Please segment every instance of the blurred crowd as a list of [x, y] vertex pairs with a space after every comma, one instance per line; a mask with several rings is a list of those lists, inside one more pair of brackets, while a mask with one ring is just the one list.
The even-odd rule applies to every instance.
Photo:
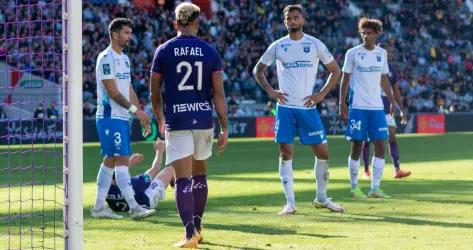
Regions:
[[[361, 15], [381, 19], [384, 24], [384, 32], [380, 39], [380, 43], [392, 45], [393, 49], [390, 64], [398, 74], [398, 81], [408, 112], [473, 112], [473, 37], [472, 20], [473, 4], [471, 0], [431, 1], [407, 1], [320, 0], [316, 1], [301, 1], [306, 10], [306, 22], [304, 32], [319, 38], [326, 44], [341, 68], [346, 50], [361, 43], [356, 24]], [[209, 20], [202, 14], [200, 34], [217, 48], [224, 62], [225, 84], [231, 116], [250, 116], [271, 114], [271, 102], [267, 106], [268, 98], [252, 77], [252, 69], [271, 42], [287, 34], [283, 21], [282, 9], [290, 1], [274, 0], [213, 0], [212, 4], [215, 12]], [[112, 5], [83, 2], [83, 94], [84, 100], [83, 111], [85, 117], [94, 117], [96, 104], [95, 61], [98, 54], [109, 45], [107, 25], [114, 17], [128, 17], [135, 22], [132, 46], [125, 52], [131, 57], [133, 74], [132, 83], [138, 95], [143, 109], [151, 114], [148, 85], [150, 66], [155, 47], [176, 35], [172, 25], [173, 9], [158, 6], [151, 8], [137, 8], [127, 1]], [[7, 38], [0, 41], [0, 59], [23, 70], [42, 75], [47, 79], [59, 82], [58, 70], [55, 61], [61, 50], [55, 35], [61, 30], [60, 24], [52, 25], [52, 29], [42, 31], [48, 38], [40, 40], [36, 38], [41, 32], [41, 23], [57, 20], [57, 11], [43, 12], [42, 22], [40, 12], [32, 11], [30, 26], [22, 23], [18, 29], [12, 24], [19, 12], [6, 9], [0, 15], [0, 20], [5, 21], [3, 36]], [[338, 111], [338, 89], [333, 91], [319, 107], [322, 115], [336, 115]], [[320, 88], [329, 74], [321, 65], [315, 88]], [[273, 86], [277, 87], [275, 66], [268, 71], [268, 79]], [[8, 39], [25, 32], [30, 32], [30, 38], [23, 40]], [[40, 48], [41, 53], [33, 57], [26, 52], [33, 48]]]

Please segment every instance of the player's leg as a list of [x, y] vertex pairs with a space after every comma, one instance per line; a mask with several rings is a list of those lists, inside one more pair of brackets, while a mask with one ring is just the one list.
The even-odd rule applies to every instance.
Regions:
[[412, 173], [409, 171], [401, 170], [400, 167], [400, 156], [396, 135], [396, 125], [394, 119], [395, 118], [391, 118], [393, 122], [394, 121], [394, 125], [392, 125], [393, 123], [388, 121], [389, 139], [389, 150], [395, 172], [395, 178], [403, 178], [408, 176]]
[[190, 130], [182, 130], [180, 131], [166, 131], [166, 136], [167, 141], [166, 146], [166, 165], [172, 164], [175, 180], [175, 197], [177, 209], [181, 219], [181, 221], [185, 228], [185, 237], [176, 246], [180, 245], [191, 239], [194, 235], [194, 224], [193, 220], [194, 210], [194, 197], [192, 191], [192, 184], [191, 180], [193, 160], [194, 144], [192, 133]]
[[198, 238], [199, 244], [202, 240], [202, 226], [203, 214], [204, 214], [207, 201], [208, 193], [207, 174], [206, 176], [207, 168], [207, 160], [194, 160], [193, 164], [192, 179], [193, 184], [192, 185], [192, 190], [194, 197], [194, 217], [193, 215], [194, 222], [194, 226], [196, 231], [196, 235]]
[[360, 158], [362, 151], [363, 145], [363, 141], [367, 141], [367, 111], [358, 109], [351, 109], [349, 113], [349, 117], [347, 126], [346, 131], [346, 139], [351, 141], [351, 149], [350, 154], [348, 158], [349, 174], [350, 178], [351, 192], [352, 197], [357, 198], [366, 198], [366, 196], [358, 186], [358, 173], [360, 165]]
[[276, 110], [275, 135], [275, 140], [279, 145], [279, 164], [278, 168], [281, 182], [286, 199], [286, 204], [278, 214], [281, 215], [286, 215], [296, 213], [296, 205], [293, 185], [294, 181], [292, 164], [293, 156], [293, 145], [295, 133], [294, 114], [294, 109], [283, 107], [278, 105]]
[[112, 219], [117, 218], [122, 218], [124, 217], [116, 214], [105, 204], [105, 200], [109, 190], [112, 183], [113, 176], [115, 165], [115, 157], [113, 157], [113, 142], [111, 137], [105, 132], [110, 128], [110, 123], [108, 119], [98, 119], [96, 122], [97, 131], [99, 136], [101, 147], [101, 153], [104, 157], [98, 172], [97, 179], [97, 183], [96, 200], [94, 206], [91, 211], [92, 217], [97, 218], [110, 218]]
[[369, 179], [371, 175], [369, 167], [370, 162], [369, 160], [370, 150], [370, 146], [371, 142], [368, 140], [363, 143], [363, 150], [362, 154], [364, 167], [364, 172], [363, 176], [365, 179]]
[[363, 141], [359, 140], [353, 140], [352, 139], [351, 144], [350, 154], [348, 158], [349, 173], [350, 179], [350, 183], [351, 193], [352, 197], [357, 198], [367, 198], [367, 197], [359, 187], [358, 184], [358, 175], [360, 164], [360, 158], [362, 151], [363, 145]]
[[296, 212], [296, 206], [294, 190], [294, 183], [293, 168], [292, 164], [293, 160], [293, 144], [280, 143], [279, 146], [280, 155], [279, 158], [279, 165], [278, 169], [279, 169], [280, 180], [282, 185], [284, 194], [286, 199], [286, 204], [283, 208], [278, 214], [281, 215], [285, 215], [292, 214]]
[[327, 143], [327, 139], [324, 127], [317, 109], [298, 109], [295, 111], [295, 115], [298, 125], [301, 144], [306, 145], [310, 145], [315, 157], [314, 170], [314, 174], [316, 182], [316, 196], [313, 203], [316, 207], [325, 208], [335, 212], [343, 212], [344, 208], [328, 199], [327, 194], [327, 188], [329, 177], [329, 163], [328, 165], [329, 157], [329, 148]]
[[369, 136], [373, 141], [375, 148], [375, 153], [372, 160], [373, 172], [371, 183], [371, 188], [368, 196], [374, 198], [389, 198], [380, 187], [382, 177], [385, 164], [384, 153], [385, 155], [385, 144], [388, 137], [387, 125], [384, 113], [382, 110], [372, 110], [370, 114], [368, 122], [368, 130]]
[[192, 190], [194, 197], [194, 224], [197, 238], [200, 243], [202, 240], [202, 236], [201, 231], [202, 227], [203, 213], [204, 215], [208, 195], [207, 172], [207, 159], [212, 155], [213, 135], [213, 129], [206, 130], [193, 130], [194, 148], [194, 157], [192, 173]]
[[141, 219], [150, 216], [155, 213], [155, 209], [147, 209], [139, 205], [135, 198], [135, 194], [133, 188], [129, 171], [129, 156], [131, 155], [130, 134], [129, 122], [127, 121], [115, 119], [110, 119], [111, 123], [108, 135], [109, 134], [113, 141], [113, 154], [115, 157], [115, 180], [123, 197], [126, 201], [130, 209], [129, 211], [131, 219]]

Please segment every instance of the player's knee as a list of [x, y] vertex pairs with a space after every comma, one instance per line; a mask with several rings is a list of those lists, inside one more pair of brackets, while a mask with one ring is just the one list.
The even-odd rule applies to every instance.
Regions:
[[291, 160], [292, 158], [292, 152], [290, 151], [285, 150], [281, 150], [280, 153], [280, 157], [281, 159], [286, 161], [287, 160]]

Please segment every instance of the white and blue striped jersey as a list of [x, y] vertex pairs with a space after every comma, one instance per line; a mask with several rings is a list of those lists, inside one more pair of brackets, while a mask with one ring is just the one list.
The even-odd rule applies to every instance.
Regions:
[[103, 84], [102, 80], [111, 79], [115, 79], [119, 92], [128, 100], [130, 100], [130, 94], [129, 90], [131, 82], [131, 76], [130, 61], [127, 55], [123, 53], [119, 54], [115, 52], [110, 46], [100, 53], [97, 58], [96, 65], [97, 96], [97, 108], [96, 117], [97, 119], [108, 118], [125, 120], [129, 120], [129, 113], [127, 109], [122, 107], [109, 97], [106, 89]]
[[313, 94], [314, 86], [316, 82], [316, 78], [319, 60], [324, 64], [331, 63], [334, 59], [325, 44], [318, 39], [305, 33], [302, 38], [296, 41], [289, 38], [289, 35], [281, 38], [271, 44], [261, 58], [260, 62], [268, 66], [275, 62], [277, 67], [277, 75], [280, 90], [288, 94], [287, 101], [283, 106], [304, 108], [304, 98]]

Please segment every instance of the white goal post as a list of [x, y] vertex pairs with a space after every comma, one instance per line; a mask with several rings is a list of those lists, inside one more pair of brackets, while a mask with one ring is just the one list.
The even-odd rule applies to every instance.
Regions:
[[83, 249], [83, 199], [82, 195], [83, 179], [83, 137], [82, 92], [82, 0], [64, 0], [63, 7], [63, 94], [64, 101], [63, 150], [63, 172], [64, 194], [64, 248], [68, 250]]

